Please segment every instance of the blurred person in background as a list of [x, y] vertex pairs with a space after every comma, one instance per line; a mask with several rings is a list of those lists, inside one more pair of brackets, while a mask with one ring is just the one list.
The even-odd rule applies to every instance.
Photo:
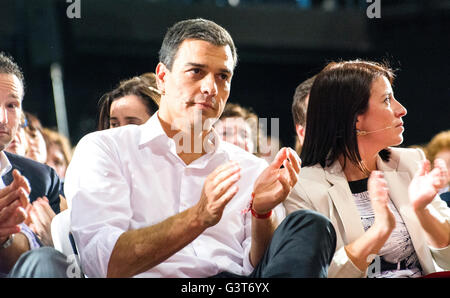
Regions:
[[46, 164], [55, 169], [55, 170], [62, 181], [64, 181], [66, 170], [70, 162], [72, 155], [72, 148], [69, 140], [63, 135], [56, 131], [52, 130], [48, 128], [43, 128], [43, 135], [46, 142], [47, 152], [47, 157]]
[[215, 130], [221, 138], [223, 140], [233, 144], [241, 148], [250, 153], [258, 153], [257, 144], [258, 146], [257, 138], [258, 116], [250, 110], [234, 103], [227, 103], [221, 116], [214, 126]]
[[155, 74], [153, 73], [146, 73], [140, 76], [137, 76], [127, 80], [121, 81], [115, 89], [103, 95], [99, 102], [98, 130], [103, 130], [111, 128], [118, 127], [130, 124], [140, 125], [146, 122], [158, 109], [160, 97], [160, 92], [157, 88]]
[[[426, 147], [427, 158], [433, 163], [435, 159], [439, 158], [444, 160], [447, 164], [447, 168], [450, 169], [450, 130], [446, 130], [439, 133], [433, 137]], [[443, 188], [441, 189], [439, 193], [449, 192], [449, 186], [448, 184]]]
[[[441, 159], [445, 161], [449, 170], [450, 168], [450, 130], [446, 130], [439, 133], [433, 137], [426, 147], [426, 153], [429, 160], [433, 163], [437, 159]], [[440, 196], [447, 204], [450, 208], [450, 186], [449, 188], [450, 182], [443, 187], [439, 191]]]
[[41, 123], [39, 119], [34, 115], [28, 112], [24, 112], [26, 118], [27, 124], [25, 128], [27, 139], [28, 145], [28, 149], [25, 156], [41, 163], [45, 163], [47, 159], [47, 150], [45, 141], [42, 132], [43, 128]]
[[305, 135], [306, 119], [307, 110], [309, 99], [309, 94], [315, 78], [315, 76], [309, 78], [298, 85], [296, 89], [293, 97], [293, 101], [291, 109], [292, 114], [294, 122], [296, 133], [296, 142], [295, 147], [296, 153], [300, 155], [304, 140]]

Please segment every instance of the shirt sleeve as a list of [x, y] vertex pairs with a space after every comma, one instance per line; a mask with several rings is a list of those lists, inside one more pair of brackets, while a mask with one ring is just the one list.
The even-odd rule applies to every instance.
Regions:
[[100, 137], [94, 134], [90, 134], [82, 139], [77, 146], [76, 150], [67, 172], [65, 182], [65, 191], [71, 213], [71, 229], [80, 257], [83, 270], [88, 277], [106, 277], [110, 256], [119, 237], [122, 233], [128, 230], [132, 213], [130, 205], [130, 186], [121, 169], [120, 154], [113, 140]]
[[22, 223], [20, 224], [21, 232], [21, 233], [25, 235], [27, 238], [29, 243], [30, 249], [30, 250], [35, 249], [41, 247], [41, 245], [35, 234], [32, 231], [26, 224]]

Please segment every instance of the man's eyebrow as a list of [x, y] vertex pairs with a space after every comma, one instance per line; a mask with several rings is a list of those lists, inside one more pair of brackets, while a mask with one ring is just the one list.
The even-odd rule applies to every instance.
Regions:
[[[207, 65], [199, 63], [189, 62], [188, 62], [184, 65], [189, 66], [191, 66], [201, 68], [207, 68]], [[221, 73], [225, 73], [232, 74], [232, 71], [230, 69], [226, 68], [221, 68], [220, 71]]]
[[184, 65], [188, 66], [192, 66], [202, 68], [206, 68], [206, 65], [204, 64], [196, 63], [192, 62], [188, 62]]
[[7, 96], [14, 99], [20, 100], [20, 97], [15, 93], [11, 93]]

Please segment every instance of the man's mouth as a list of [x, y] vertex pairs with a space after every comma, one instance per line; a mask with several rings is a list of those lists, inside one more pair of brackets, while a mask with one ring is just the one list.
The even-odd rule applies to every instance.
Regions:
[[193, 105], [204, 108], [208, 108], [212, 109], [214, 108], [212, 104], [207, 102], [192, 102], [194, 103], [190, 103]]

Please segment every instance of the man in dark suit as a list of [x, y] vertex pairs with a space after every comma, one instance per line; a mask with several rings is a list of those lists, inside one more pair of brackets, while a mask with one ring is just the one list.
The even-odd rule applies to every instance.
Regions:
[[26, 158], [15, 155], [4, 151], [16, 134], [20, 121], [24, 91], [23, 75], [12, 59], [0, 52], [0, 173], [2, 177], [0, 184], [0, 273], [7, 274], [23, 253], [40, 246], [39, 240], [24, 222], [29, 217], [25, 210], [30, 203], [44, 196], [48, 198], [50, 205], [55, 213], [59, 213], [59, 195], [61, 184], [59, 179], [54, 170], [47, 166]]

